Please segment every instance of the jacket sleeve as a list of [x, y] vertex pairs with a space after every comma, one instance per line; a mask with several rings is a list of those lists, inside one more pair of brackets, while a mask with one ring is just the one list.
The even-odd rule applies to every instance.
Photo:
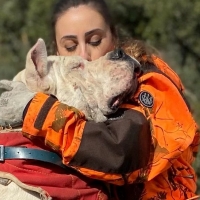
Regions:
[[62, 156], [63, 163], [68, 166], [74, 168], [86, 176], [97, 179], [120, 185], [133, 182], [137, 178], [139, 169], [147, 166], [149, 159], [151, 140], [151, 136], [149, 127], [149, 123], [143, 114], [139, 109], [127, 109], [125, 105], [107, 121], [103, 123], [96, 123], [93, 121], [86, 121], [83, 113], [74, 108], [61, 103], [54, 97], [39, 93], [38, 93], [29, 104], [26, 109], [24, 114], [23, 135], [31, 139], [32, 140], [41, 141]]

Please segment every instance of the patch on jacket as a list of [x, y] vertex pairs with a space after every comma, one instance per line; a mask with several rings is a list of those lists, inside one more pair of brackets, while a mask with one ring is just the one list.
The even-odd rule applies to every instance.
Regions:
[[139, 100], [143, 106], [150, 108], [152, 108], [154, 103], [154, 101], [153, 97], [150, 93], [146, 91], [141, 91], [143, 92], [140, 92], [139, 96]]

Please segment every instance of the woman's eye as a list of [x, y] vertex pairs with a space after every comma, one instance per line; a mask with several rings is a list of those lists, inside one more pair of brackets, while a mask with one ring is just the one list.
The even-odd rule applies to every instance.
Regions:
[[68, 52], [72, 52], [76, 50], [77, 45], [73, 45], [73, 46], [68, 47], [70, 46], [65, 46], [65, 48]]
[[95, 46], [99, 46], [101, 43], [101, 39], [97, 41], [93, 41], [89, 42], [90, 45]]

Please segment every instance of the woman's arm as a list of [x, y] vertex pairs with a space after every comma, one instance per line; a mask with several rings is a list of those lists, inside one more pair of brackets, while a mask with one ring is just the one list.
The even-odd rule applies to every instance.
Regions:
[[[95, 123], [91, 121], [86, 121], [83, 114], [74, 108], [63, 104], [53, 97], [38, 93], [28, 107], [28, 111], [25, 115], [23, 129], [24, 135], [32, 139], [36, 138], [41, 140], [61, 155], [63, 159], [63, 163], [74, 168], [83, 174], [93, 178], [103, 180], [115, 184], [121, 185], [125, 183], [141, 182], [152, 179], [168, 170], [175, 161], [179, 162], [179, 158], [184, 159], [190, 166], [193, 159], [193, 153], [195, 153], [199, 142], [199, 135], [198, 128], [180, 91], [168, 78], [161, 73], [151, 72], [143, 75], [139, 80], [140, 84], [137, 93], [133, 98], [133, 102], [138, 102], [131, 104], [123, 105], [116, 114], [119, 119], [109, 120], [104, 123]], [[183, 152], [188, 152], [189, 157]]]
[[125, 181], [129, 182], [128, 178], [126, 179], [126, 175], [132, 172], [147, 166], [150, 152], [151, 139], [148, 121], [142, 113], [136, 110], [132, 109], [121, 108], [112, 118], [104, 123], [96, 123], [92, 121], [86, 121], [84, 117], [83, 113], [74, 108], [61, 103], [53, 96], [48, 96], [39, 92], [33, 99], [27, 107], [24, 114], [23, 133], [27, 138], [42, 140], [43, 142], [61, 155], [63, 159], [63, 163], [76, 169], [88, 176], [104, 180], [118, 184], [123, 184]]

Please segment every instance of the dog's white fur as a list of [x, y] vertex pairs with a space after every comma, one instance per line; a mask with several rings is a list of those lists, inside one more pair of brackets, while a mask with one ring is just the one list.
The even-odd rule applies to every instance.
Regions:
[[27, 55], [26, 65], [25, 69], [15, 76], [13, 80], [16, 81], [21, 81], [25, 83], [30, 90], [36, 92], [40, 91], [49, 94], [55, 95], [60, 101], [83, 111], [87, 119], [92, 119], [97, 122], [106, 121], [106, 115], [113, 113], [118, 107], [121, 102], [129, 92], [134, 92], [136, 88], [136, 79], [134, 69], [139, 67], [139, 63], [134, 59], [127, 56], [123, 58], [115, 59], [111, 59], [113, 52], [111, 52], [100, 58], [94, 61], [89, 62], [77, 56], [63, 57], [65, 56], [47, 56], [46, 46], [42, 39], [38, 39], [37, 43], [31, 48]]

